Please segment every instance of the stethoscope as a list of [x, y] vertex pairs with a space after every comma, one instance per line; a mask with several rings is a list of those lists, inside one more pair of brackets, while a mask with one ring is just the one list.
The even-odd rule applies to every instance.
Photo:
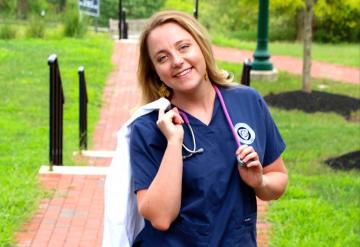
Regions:
[[[198, 148], [197, 150], [196, 144], [196, 140], [195, 135], [187, 116], [186, 113], [180, 110], [179, 112], [185, 123], [189, 129], [191, 134], [193, 144], [193, 148], [192, 149], [188, 148], [183, 142], [182, 146], [188, 153], [189, 154], [183, 155], [183, 160], [187, 159], [191, 157], [196, 154], [199, 154], [204, 152], [204, 148]], [[214, 84], [212, 84], [220, 102], [220, 104], [224, 113], [225, 117], [230, 128], [233, 136], [236, 142], [238, 148], [241, 145], [236, 133], [233, 127], [233, 124], [230, 117], [226, 106], [221, 93], [217, 86]], [[237, 156], [237, 161], [240, 166], [244, 166], [245, 163]]]
[[193, 148], [192, 150], [189, 148], [183, 143], [182, 146], [188, 153], [187, 155], [183, 155], [183, 160], [184, 160], [191, 157], [196, 154], [205, 152], [204, 151], [204, 149], [202, 148], [197, 149], [196, 145], [196, 141], [195, 137], [194, 132], [188, 119], [186, 113], [180, 110], [179, 112], [185, 123], [189, 129], [191, 134], [193, 144]]

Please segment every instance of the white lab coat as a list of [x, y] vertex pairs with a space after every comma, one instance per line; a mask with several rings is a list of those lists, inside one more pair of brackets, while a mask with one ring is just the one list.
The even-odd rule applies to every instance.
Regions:
[[160, 98], [160, 99], [143, 106], [139, 108], [123, 126], [117, 134], [117, 146], [115, 154], [109, 168], [105, 183], [105, 193], [104, 197], [105, 201], [104, 216], [104, 230], [102, 247], [131, 247], [134, 239], [144, 226], [144, 219], [139, 213], [137, 207], [137, 201], [136, 196], [133, 192], [133, 187], [131, 175], [129, 148], [131, 126], [135, 119], [141, 116], [160, 108], [166, 108], [171, 104], [166, 98]]

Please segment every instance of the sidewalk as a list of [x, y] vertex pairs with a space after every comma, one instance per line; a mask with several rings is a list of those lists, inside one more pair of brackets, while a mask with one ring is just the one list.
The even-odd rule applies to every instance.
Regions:
[[[101, 246], [103, 225], [103, 193], [106, 170], [111, 161], [108, 153], [89, 156], [89, 166], [77, 170], [70, 167], [57, 168], [53, 173], [39, 172], [39, 181], [43, 187], [54, 192], [51, 198], [42, 200], [36, 213], [16, 236], [17, 247], [40, 247], [45, 246], [58, 247], [75, 247], [79, 246], [90, 247], [96, 247]], [[112, 60], [114, 65], [114, 69], [107, 81], [103, 96], [104, 104], [101, 110], [100, 119], [95, 129], [93, 150], [111, 151], [115, 149], [116, 143], [116, 132], [129, 117], [130, 111], [137, 103], [139, 99], [139, 91], [136, 84], [137, 45], [130, 41], [122, 41], [115, 44]], [[267, 232], [269, 225], [265, 220], [264, 215], [268, 204], [259, 200], [258, 207], [259, 217], [257, 226], [258, 230], [258, 240], [259, 246], [267, 246]], [[215, 47], [215, 53], [217, 58], [224, 60], [242, 62], [244, 57], [252, 57], [248, 53], [232, 49], [219, 48]], [[295, 66], [285, 61], [284, 65], [290, 65], [293, 70]], [[349, 80], [344, 77], [342, 81]], [[349, 74], [342, 72], [338, 74]]]
[[[353, 68], [339, 65], [329, 64], [321, 62], [316, 61], [312, 61], [311, 74], [313, 78], [317, 78], [328, 79], [347, 83], [360, 84], [360, 68]], [[272, 55], [270, 59], [272, 61], [274, 68], [294, 74], [301, 75], [302, 73], [302, 59], [292, 57], [288, 56]], [[215, 56], [218, 60], [222, 60], [232, 62], [243, 63], [244, 59], [248, 58], [253, 59], [253, 51], [246, 51], [233, 48], [226, 48], [215, 46], [213, 46]]]
[[[59, 247], [75, 247], [79, 246], [88, 247], [101, 247], [103, 226], [103, 203], [104, 197], [103, 193], [105, 177], [104, 169], [110, 164], [112, 158], [105, 155], [89, 157], [89, 166], [79, 170], [69, 167], [55, 167], [54, 173], [39, 173], [39, 179], [42, 186], [54, 192], [52, 198], [42, 200], [38, 210], [29, 222], [24, 225], [22, 230], [16, 235], [17, 247], [40, 247], [44, 246]], [[99, 150], [110, 151], [115, 149], [116, 143], [116, 132], [129, 117], [129, 112], [136, 104], [138, 100], [138, 92], [136, 84], [136, 44], [132, 43], [119, 42], [115, 44], [112, 60], [114, 65], [114, 70], [108, 78], [103, 95], [103, 105], [93, 138], [93, 150]]]

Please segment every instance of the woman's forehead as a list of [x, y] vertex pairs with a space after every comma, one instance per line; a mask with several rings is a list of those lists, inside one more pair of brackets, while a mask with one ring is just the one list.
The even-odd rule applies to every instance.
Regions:
[[191, 34], [179, 25], [175, 23], [171, 22], [159, 26], [155, 28], [150, 32], [147, 41], [148, 49], [156, 52], [157, 48], [165, 46], [172, 46], [182, 40], [194, 40]]

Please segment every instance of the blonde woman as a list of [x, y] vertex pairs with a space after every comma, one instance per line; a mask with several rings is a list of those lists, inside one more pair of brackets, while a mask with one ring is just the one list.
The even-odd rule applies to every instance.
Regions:
[[130, 141], [130, 159], [134, 189], [136, 194], [139, 212], [145, 219], [145, 226], [135, 239], [133, 246], [164, 246], [168, 247], [209, 246], [256, 246], [256, 196], [264, 200], [273, 200], [279, 198], [285, 191], [288, 179], [286, 170], [281, 155], [285, 149], [285, 145], [262, 97], [253, 89], [243, 86], [234, 86], [225, 73], [217, 68], [206, 30], [190, 15], [175, 11], [164, 11], [156, 14], [151, 18], [140, 39], [140, 54], [138, 72], [138, 78], [142, 90], [143, 102], [147, 103], [163, 97], [167, 98], [171, 103], [171, 108], [152, 112], [136, 119], [132, 126]]

